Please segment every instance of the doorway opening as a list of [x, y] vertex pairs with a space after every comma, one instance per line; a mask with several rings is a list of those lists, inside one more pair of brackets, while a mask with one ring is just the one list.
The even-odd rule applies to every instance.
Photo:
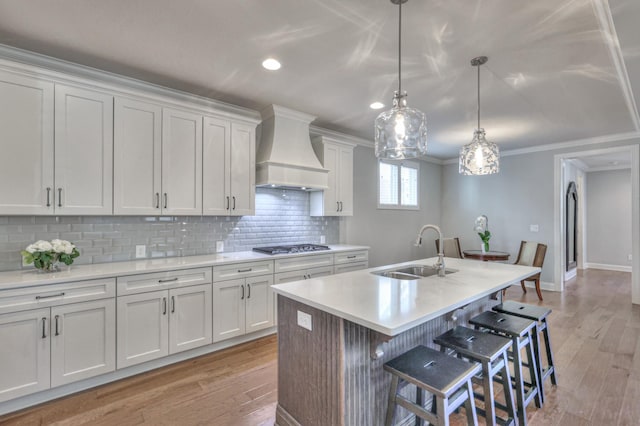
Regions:
[[[629, 224], [631, 237], [631, 283], [632, 303], [640, 305], [640, 172], [639, 145], [634, 145], [616, 147], [561, 154], [555, 155], [554, 172], [554, 241], [556, 249], [554, 257], [555, 285], [555, 290], [563, 292], [565, 281], [573, 277], [577, 268], [582, 268], [588, 267], [587, 237], [585, 233], [586, 211], [585, 195], [584, 191], [586, 178], [589, 167], [585, 164], [596, 158], [602, 161], [613, 163], [612, 159], [618, 158], [627, 162], [631, 172], [631, 220]], [[577, 208], [575, 235], [570, 233], [575, 239], [575, 247], [567, 247], [567, 222], [567, 212], [567, 192], [570, 181], [576, 185]], [[568, 268], [567, 249], [573, 249], [576, 256], [576, 268]], [[607, 227], [607, 223], [603, 223], [599, 226]], [[591, 170], [605, 170], [596, 168]]]

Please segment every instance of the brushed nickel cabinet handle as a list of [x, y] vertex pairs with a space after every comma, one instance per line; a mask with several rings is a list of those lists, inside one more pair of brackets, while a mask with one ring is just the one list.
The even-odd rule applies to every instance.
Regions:
[[338, 201], [335, 203], [337, 204], [337, 208], [336, 211], [339, 212], [340, 210], [340, 202]]
[[167, 313], [167, 301], [166, 297], [163, 297], [163, 315], [166, 315]]
[[62, 188], [58, 188], [58, 207], [62, 207]]
[[166, 192], [164, 194], [164, 209], [166, 209], [168, 205], [168, 196]]
[[340, 212], [344, 211], [343, 210], [343, 202], [341, 201], [339, 202], [340, 206]]
[[171, 313], [175, 313], [175, 296], [171, 296]]
[[46, 188], [47, 196], [46, 207], [50, 207], [51, 205], [50, 200], [51, 188], [49, 187]]
[[252, 268], [248, 268], [246, 269], [238, 269], [237, 272], [240, 273], [248, 272], [252, 271]]
[[226, 202], [227, 200], [226, 209], [227, 210], [231, 209], [230, 208], [230, 197], [228, 196], [226, 196]]
[[236, 197], [234, 196], [232, 197], [233, 201], [233, 210], [237, 209], [236, 208]]
[[59, 328], [59, 315], [56, 315], [55, 318], [55, 336], [59, 336], [60, 335]]
[[242, 289], [241, 300], [244, 300], [245, 294], [245, 292], [244, 285], [241, 286]]
[[160, 283], [173, 282], [178, 280], [180, 278], [176, 277], [173, 277], [175, 278], [167, 279], [161, 279], [157, 281]]
[[155, 208], [158, 209], [160, 208], [160, 195], [157, 191], [155, 194], [156, 203], [155, 204]]
[[247, 284], [248, 292], [247, 298], [248, 300], [251, 296], [251, 289], [250, 284]]
[[41, 321], [42, 321], [42, 338], [45, 339], [47, 337], [46, 332], [46, 317], [43, 317]]
[[65, 292], [63, 292], [56, 294], [52, 295], [42, 296], [36, 296], [35, 299], [38, 300], [52, 298], [57, 297], [61, 297], [65, 295]]
[[351, 255], [353, 256], [347, 256], [347, 259], [354, 259], [358, 256], [355, 255]]

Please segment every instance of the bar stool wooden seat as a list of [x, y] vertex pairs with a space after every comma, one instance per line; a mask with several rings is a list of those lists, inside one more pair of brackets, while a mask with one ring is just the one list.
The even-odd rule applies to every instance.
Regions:
[[[542, 408], [542, 400], [540, 396], [538, 370], [532, 342], [532, 335], [536, 325], [535, 321], [510, 315], [488, 311], [471, 318], [469, 322], [477, 328], [485, 329], [493, 333], [507, 337], [512, 340], [512, 351], [514, 376], [515, 382], [517, 413], [520, 426], [525, 426], [527, 422], [526, 415], [526, 407], [533, 399], [538, 408]], [[521, 351], [524, 347], [527, 357], [527, 364], [529, 370], [530, 382], [524, 380], [522, 368], [524, 364], [521, 355]]]
[[[485, 409], [476, 407], [476, 411], [484, 416], [488, 425], [511, 425], [515, 424], [516, 415], [511, 384], [511, 376], [509, 372], [507, 351], [512, 345], [512, 341], [508, 338], [488, 333], [485, 333], [462, 326], [458, 326], [435, 338], [434, 342], [441, 346], [441, 351], [452, 350], [458, 355], [482, 364], [482, 378], [475, 377], [483, 384], [483, 395], [474, 395], [484, 402]], [[494, 397], [494, 380], [502, 383], [505, 401], [504, 405], [497, 403]], [[507, 414], [508, 418], [499, 418], [496, 413], [496, 407], [503, 409]]]
[[[416, 415], [416, 424], [422, 424], [422, 420], [427, 420], [431, 425], [449, 426], [449, 415], [464, 404], [468, 424], [477, 426], [477, 419], [471, 380], [481, 369], [480, 365], [455, 358], [425, 346], [418, 346], [384, 364], [384, 369], [392, 374], [385, 425], [389, 426], [393, 425], [397, 404]], [[407, 384], [412, 384], [417, 387], [415, 403], [398, 393], [399, 389]], [[434, 395], [435, 405], [431, 411], [427, 411], [422, 404], [422, 389]]]
[[[540, 385], [541, 397], [544, 403], [544, 383], [547, 378], [551, 376], [551, 384], [557, 385], [553, 355], [549, 336], [547, 320], [548, 315], [553, 311], [546, 307], [527, 304], [511, 301], [506, 301], [492, 308], [494, 311], [516, 316], [536, 321], [536, 330], [532, 337], [540, 381]], [[541, 335], [544, 342], [546, 357], [546, 366], [543, 365], [541, 352], [542, 348], [540, 343]]]

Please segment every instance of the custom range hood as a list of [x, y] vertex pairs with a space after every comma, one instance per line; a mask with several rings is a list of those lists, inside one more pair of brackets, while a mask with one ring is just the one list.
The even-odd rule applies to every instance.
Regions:
[[328, 170], [323, 168], [315, 154], [310, 140], [309, 125], [316, 117], [276, 105], [271, 105], [262, 111], [261, 139], [257, 149], [256, 160], [256, 186], [264, 186], [283, 187], [297, 189], [328, 189]]

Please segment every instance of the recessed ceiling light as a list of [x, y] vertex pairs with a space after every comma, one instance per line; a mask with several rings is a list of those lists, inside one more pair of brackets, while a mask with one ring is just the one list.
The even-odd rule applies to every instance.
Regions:
[[262, 63], [262, 65], [265, 69], [273, 71], [277, 70], [281, 68], [281, 63], [277, 60], [273, 58], [266, 58]]
[[371, 109], [376, 109], [374, 110], [380, 109], [384, 107], [384, 104], [380, 102], [373, 102], [370, 106]]

